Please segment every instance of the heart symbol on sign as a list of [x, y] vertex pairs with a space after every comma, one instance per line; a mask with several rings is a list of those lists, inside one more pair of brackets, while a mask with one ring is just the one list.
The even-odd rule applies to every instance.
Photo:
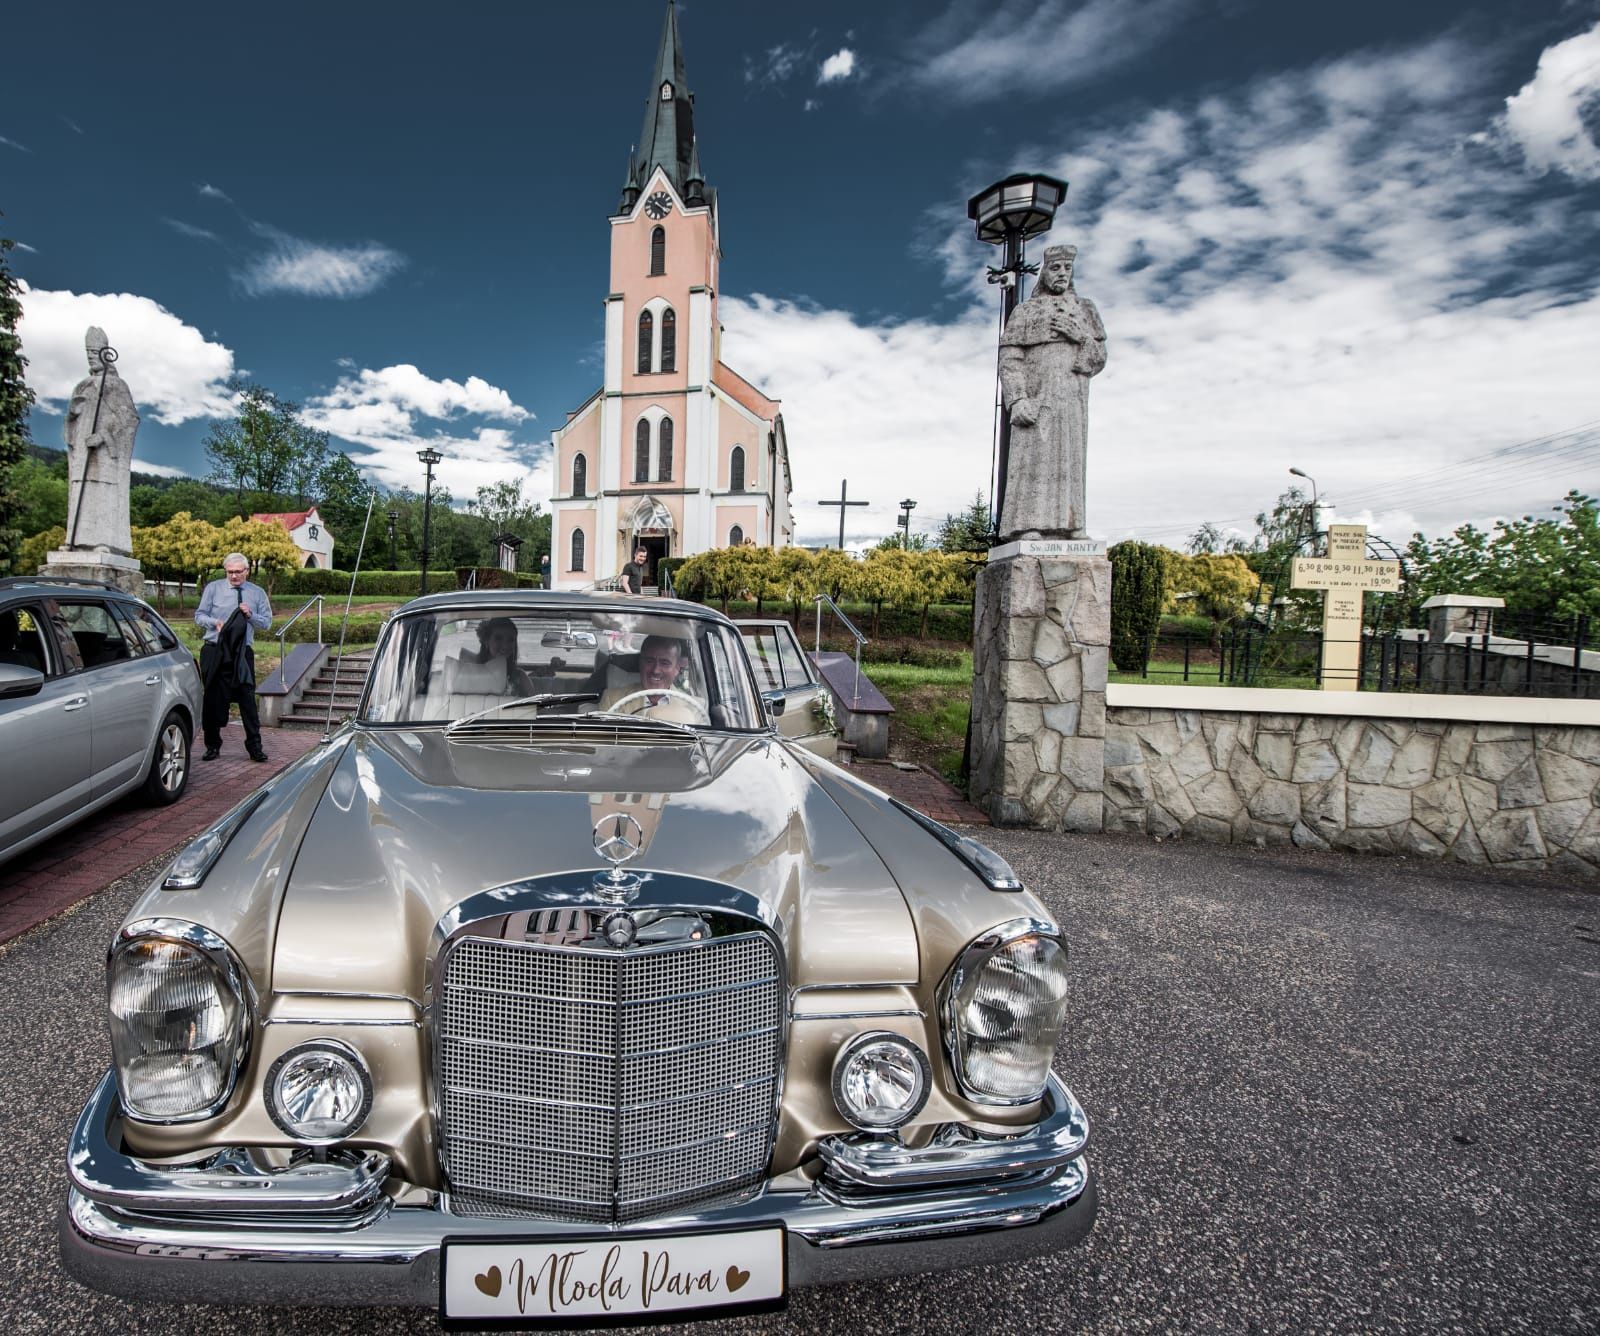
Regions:
[[750, 1278], [750, 1272], [739, 1268], [735, 1265], [731, 1265], [726, 1272], [726, 1281], [729, 1292], [735, 1292], [744, 1286]]
[[499, 1266], [491, 1266], [488, 1270], [475, 1276], [475, 1285], [482, 1293], [491, 1298], [498, 1297], [502, 1287], [502, 1275]]

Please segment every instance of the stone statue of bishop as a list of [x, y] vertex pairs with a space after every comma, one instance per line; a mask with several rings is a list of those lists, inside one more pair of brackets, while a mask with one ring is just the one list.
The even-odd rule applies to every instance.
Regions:
[[89, 373], [73, 390], [63, 430], [68, 450], [69, 494], [66, 551], [100, 551], [131, 559], [130, 504], [130, 474], [139, 417], [130, 390], [114, 367], [115, 352], [108, 347], [106, 333], [98, 327], [89, 327], [85, 339]]

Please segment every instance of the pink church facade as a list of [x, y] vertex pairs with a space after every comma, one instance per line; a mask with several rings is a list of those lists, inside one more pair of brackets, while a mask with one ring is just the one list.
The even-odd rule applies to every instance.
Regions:
[[693, 100], [685, 82], [674, 7], [669, 9], [644, 129], [611, 229], [610, 288], [605, 302], [604, 383], [553, 435], [551, 588], [576, 589], [617, 576], [637, 545], [647, 548], [652, 573], [659, 560], [746, 542], [781, 547], [793, 541], [789, 457], [780, 405], [721, 362], [717, 297], [721, 254], [717, 200], [700, 175], [698, 147], [693, 134]]

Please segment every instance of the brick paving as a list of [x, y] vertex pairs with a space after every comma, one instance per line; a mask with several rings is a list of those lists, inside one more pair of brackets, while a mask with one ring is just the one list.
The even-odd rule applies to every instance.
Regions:
[[0, 863], [0, 943], [6, 942], [75, 904], [150, 860], [176, 850], [255, 788], [319, 743], [320, 732], [264, 729], [263, 741], [271, 760], [264, 765], [248, 761], [244, 749], [242, 728], [234, 721], [224, 730], [222, 754], [213, 762], [201, 762], [199, 738], [192, 754], [192, 773], [184, 797], [168, 807], [150, 807], [136, 794], [129, 794], [11, 860]]
[[990, 824], [988, 817], [939, 776], [920, 766], [904, 769], [892, 761], [858, 759], [851, 764], [852, 773], [888, 794], [944, 824]]

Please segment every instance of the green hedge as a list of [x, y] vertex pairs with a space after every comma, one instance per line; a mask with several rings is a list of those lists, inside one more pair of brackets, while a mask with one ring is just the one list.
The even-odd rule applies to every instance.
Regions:
[[[302, 569], [279, 574], [272, 580], [272, 593], [286, 597], [343, 594], [350, 592], [351, 573], [334, 569]], [[367, 570], [357, 574], [354, 594], [369, 596], [391, 596], [410, 599], [421, 594], [421, 571]], [[430, 592], [440, 592], [462, 588], [474, 568], [429, 569]], [[481, 588], [511, 587], [506, 584], [507, 574], [496, 567], [479, 567], [476, 584]], [[519, 573], [515, 576], [517, 588], [540, 588], [542, 583], [537, 575]], [[224, 578], [219, 568], [210, 578]]]

